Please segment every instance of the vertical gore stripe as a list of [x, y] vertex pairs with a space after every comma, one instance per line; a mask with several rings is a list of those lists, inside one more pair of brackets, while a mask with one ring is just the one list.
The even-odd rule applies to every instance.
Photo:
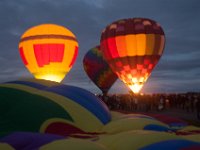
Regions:
[[28, 65], [28, 61], [26, 59], [24, 52], [23, 47], [20, 47], [19, 51], [20, 49], [20, 55], [22, 59], [24, 64], [27, 65]]
[[74, 52], [75, 50], [73, 58], [69, 66], [70, 68], [74, 63], [78, 54], [78, 48], [79, 47], [75, 46], [75, 48]]
[[45, 66], [43, 65], [47, 65], [51, 62], [61, 62], [63, 61], [64, 53], [64, 44], [35, 44], [34, 46], [33, 44], [35, 57], [36, 58], [38, 66], [41, 67]]

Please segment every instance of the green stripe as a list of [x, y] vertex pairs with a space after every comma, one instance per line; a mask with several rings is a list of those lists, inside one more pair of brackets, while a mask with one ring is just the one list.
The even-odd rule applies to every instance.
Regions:
[[72, 117], [60, 106], [54, 102], [45, 97], [33, 94], [23, 91], [15, 89], [4, 87], [0, 87], [0, 136], [3, 136], [15, 131], [27, 131], [38, 132], [43, 122], [51, 118], [60, 118], [65, 119], [69, 121], [73, 121]]

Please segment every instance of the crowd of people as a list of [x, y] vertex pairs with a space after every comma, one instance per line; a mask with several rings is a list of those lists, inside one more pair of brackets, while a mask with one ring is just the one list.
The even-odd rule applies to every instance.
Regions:
[[134, 112], [135, 111], [142, 111], [146, 112], [151, 111], [161, 111], [173, 108], [182, 109], [189, 113], [190, 112], [195, 112], [197, 113], [197, 117], [200, 121], [200, 93], [189, 93], [169, 94], [135, 94], [131, 93], [129, 94], [125, 94], [115, 95], [117, 94], [109, 95], [99, 95], [99, 96], [107, 105], [111, 110], [118, 110]]

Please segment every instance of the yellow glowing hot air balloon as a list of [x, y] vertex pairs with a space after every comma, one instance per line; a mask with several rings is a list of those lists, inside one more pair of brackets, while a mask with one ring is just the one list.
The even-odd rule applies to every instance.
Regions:
[[29, 71], [33, 74], [35, 78], [42, 79], [50, 80], [52, 81], [61, 82], [65, 76], [70, 70], [76, 58], [78, 51], [78, 44], [77, 40], [75, 36], [71, 31], [64, 27], [58, 25], [52, 24], [44, 24], [36, 26], [29, 29], [23, 34], [19, 43], [19, 49], [20, 55], [25, 65]]
[[118, 76], [134, 93], [138, 93], [150, 75], [153, 69], [162, 55], [165, 41], [164, 33], [160, 25], [156, 22], [152, 20], [144, 18], [131, 18], [129, 19], [124, 19], [114, 22], [106, 27], [103, 32], [101, 36], [101, 48], [103, 55], [110, 67]]

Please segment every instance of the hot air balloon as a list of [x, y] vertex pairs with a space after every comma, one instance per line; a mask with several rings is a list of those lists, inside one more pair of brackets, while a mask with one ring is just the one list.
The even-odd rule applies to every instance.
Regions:
[[104, 57], [111, 68], [118, 76], [134, 93], [138, 93], [150, 75], [152, 70], [158, 62], [163, 52], [165, 41], [165, 36], [163, 30], [160, 25], [156, 22], [152, 20], [143, 18], [131, 18], [129, 19], [124, 19], [114, 22], [106, 27], [103, 31], [101, 37], [101, 47]]
[[113, 84], [117, 79], [118, 78], [116, 74], [112, 71], [107, 63], [103, 58], [102, 53], [100, 49], [100, 46], [96, 46], [88, 51], [84, 57], [83, 62], [83, 66], [85, 71], [88, 76], [94, 83], [103, 93], [103, 94], [107, 94], [108, 91]]
[[19, 44], [19, 49], [20, 55], [26, 67], [35, 78], [40, 79], [44, 79], [59, 82], [61, 82], [65, 76], [70, 70], [76, 58], [78, 51], [78, 44], [77, 40], [75, 36], [71, 31], [64, 27], [58, 25], [52, 24], [44, 24], [35, 26], [27, 30], [21, 37]]

